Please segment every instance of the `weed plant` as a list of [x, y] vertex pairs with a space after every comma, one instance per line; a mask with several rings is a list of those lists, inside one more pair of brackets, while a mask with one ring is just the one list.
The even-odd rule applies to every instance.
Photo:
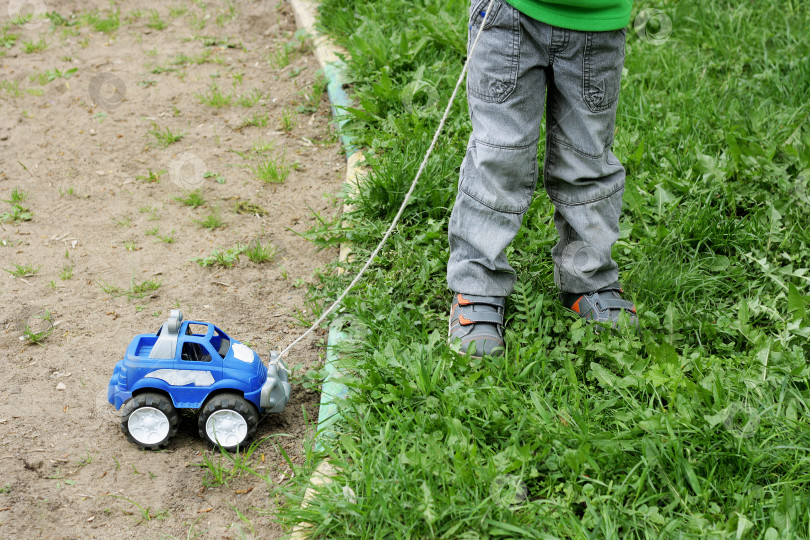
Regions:
[[237, 244], [236, 246], [226, 249], [215, 249], [209, 257], [205, 257], [192, 259], [192, 261], [203, 267], [218, 266], [225, 268], [229, 268], [238, 263], [242, 252], [247, 248], [244, 246]]
[[[455, 102], [439, 144], [394, 236], [345, 304], [355, 338], [342, 346], [350, 398], [341, 403], [340, 437], [324, 442], [340, 475], [302, 507], [305, 480], [320, 455], [311, 453], [289, 488], [281, 520], [313, 523], [315, 537], [532, 538], [810, 538], [810, 314], [810, 234], [807, 226], [810, 203], [810, 5], [805, 2], [641, 2], [633, 10], [661, 8], [674, 24], [670, 39], [655, 45], [628, 28], [625, 67], [613, 149], [628, 171], [619, 241], [614, 250], [623, 284], [641, 316], [641, 335], [596, 333], [557, 303], [550, 251], [557, 241], [552, 205], [540, 188], [508, 253], [519, 281], [507, 304], [506, 356], [480, 359], [456, 356], [445, 344], [449, 299], [445, 283], [447, 223], [470, 130], [465, 93]], [[326, 304], [347, 284], [394, 215], [427, 147], [466, 56], [468, 1], [323, 0], [320, 25], [345, 49], [355, 105], [345, 111], [346, 128], [364, 151], [371, 170], [356, 194], [345, 195], [355, 210], [313, 232], [325, 246], [350, 240], [356, 255], [345, 275], [324, 275], [324, 287], [312, 290], [312, 297]], [[439, 106], [405, 109], [401, 94], [416, 79], [436, 88]], [[347, 485], [357, 498], [343, 495]]]
[[285, 157], [283, 156], [276, 158], [267, 158], [263, 160], [251, 168], [258, 179], [266, 183], [283, 183], [288, 176], [291, 168]]
[[272, 261], [277, 252], [277, 248], [270, 243], [262, 244], [259, 240], [255, 240], [246, 247], [244, 251], [245, 255], [254, 263], [262, 263]]
[[183, 197], [175, 197], [175, 199], [182, 204], [193, 208], [197, 208], [206, 204], [206, 201], [201, 191], [199, 190], [194, 190], [189, 192]]
[[194, 220], [201, 228], [206, 228], [211, 230], [215, 230], [226, 226], [226, 222], [222, 218], [218, 210], [219, 209], [215, 209], [207, 216], [201, 220]]
[[162, 131], [157, 125], [153, 123], [153, 128], [147, 132], [153, 137], [156, 145], [165, 148], [172, 144], [181, 140], [185, 135], [185, 133], [173, 133], [168, 126]]

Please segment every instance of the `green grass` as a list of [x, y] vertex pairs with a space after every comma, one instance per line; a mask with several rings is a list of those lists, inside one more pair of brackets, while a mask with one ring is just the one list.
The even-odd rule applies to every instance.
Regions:
[[[614, 150], [628, 171], [620, 238], [614, 250], [623, 285], [641, 313], [642, 336], [596, 335], [557, 303], [550, 251], [557, 241], [549, 198], [539, 190], [508, 253], [519, 281], [507, 304], [506, 357], [480, 360], [456, 357], [445, 345], [449, 297], [446, 287], [447, 223], [470, 130], [465, 94], [456, 101], [438, 146], [396, 232], [368, 274], [345, 302], [356, 338], [343, 346], [351, 398], [343, 404], [338, 440], [328, 442], [333, 461], [344, 472], [302, 509], [307, 474], [321, 455], [310, 453], [287, 490], [281, 520], [314, 523], [318, 538], [810, 538], [810, 316], [810, 235], [807, 231], [810, 142], [810, 5], [797, 2], [644, 2], [633, 9], [663, 8], [673, 22], [673, 36], [662, 46], [644, 42], [629, 28]], [[357, 257], [343, 276], [323, 273], [323, 288], [311, 290], [313, 299], [328, 303], [348, 283], [395, 213], [427, 147], [466, 54], [468, 1], [427, 2], [326, 0], [321, 4], [321, 24], [348, 52], [347, 63], [355, 107], [345, 111], [346, 127], [366, 154], [371, 171], [350, 201], [355, 211], [311, 232], [321, 247], [351, 240]], [[436, 87], [441, 99], [435, 111], [406, 110], [401, 90], [417, 79]], [[346, 500], [344, 485], [356, 492], [356, 501]]]
[[10, 32], [7, 27], [2, 27], [4, 28], [0, 28], [0, 46], [4, 49], [9, 49], [13, 47], [19, 37], [19, 34]]
[[136, 175], [136, 179], [142, 182], [149, 183], [160, 183], [160, 177], [167, 172], [165, 169], [155, 171], [148, 169], [147, 175]]
[[176, 243], [176, 238], [175, 231], [173, 230], [165, 235], [161, 235], [156, 232], [155, 235], [162, 243], [171, 244]]
[[194, 221], [202, 228], [206, 228], [210, 230], [215, 230], [226, 226], [226, 222], [222, 218], [218, 210], [215, 209], [208, 215], [203, 219]]
[[185, 133], [173, 133], [168, 126], [162, 131], [156, 124], [153, 124], [153, 128], [147, 132], [154, 138], [154, 143], [162, 148], [166, 148], [170, 145], [181, 140], [185, 135]]
[[209, 257], [195, 258], [192, 261], [203, 267], [218, 266], [225, 268], [229, 268], [238, 263], [242, 252], [247, 248], [238, 244], [232, 248], [222, 249], [215, 249]]
[[312, 85], [298, 92], [304, 102], [296, 108], [297, 112], [310, 114], [316, 112], [322, 100], [327, 88], [327, 82], [321, 71], [318, 71]]
[[201, 191], [199, 190], [194, 190], [189, 192], [183, 197], [175, 197], [175, 199], [182, 204], [193, 208], [197, 208], [206, 204], [206, 201]]
[[160, 13], [155, 9], [150, 10], [149, 20], [146, 24], [147, 27], [158, 31], [163, 30], [168, 26], [168, 23], [161, 18]]
[[266, 183], [283, 183], [288, 176], [290, 172], [291, 167], [284, 156], [277, 158], [265, 158], [256, 165], [251, 168], [258, 179]]
[[9, 268], [3, 268], [4, 271], [16, 277], [29, 277], [35, 275], [39, 270], [42, 266], [36, 266], [31, 263], [23, 264], [12, 263], [12, 266]]
[[25, 53], [35, 53], [44, 51], [47, 47], [47, 44], [43, 36], [39, 40], [35, 41], [31, 40], [23, 42], [23, 49]]
[[294, 111], [285, 108], [282, 113], [280, 124], [281, 130], [285, 132], [289, 132], [293, 130], [297, 125], [297, 115]]
[[210, 84], [207, 94], [198, 94], [197, 97], [201, 103], [217, 108], [227, 107], [231, 105], [234, 99], [234, 94], [226, 94], [215, 84]]
[[250, 118], [244, 118], [239, 128], [248, 127], [266, 127], [268, 124], [269, 116], [267, 112], [257, 113], [254, 112]]
[[258, 239], [248, 244], [244, 251], [244, 253], [252, 262], [260, 264], [260, 263], [269, 262], [273, 260], [277, 252], [277, 248], [270, 243], [262, 244]]
[[95, 31], [104, 33], [109, 35], [115, 32], [119, 28], [120, 24], [119, 11], [114, 9], [105, 16], [97, 11], [90, 12], [85, 16], [85, 20]]
[[103, 292], [113, 297], [118, 297], [125, 296], [129, 299], [141, 299], [149, 295], [151, 295], [161, 287], [162, 282], [156, 278], [139, 282], [132, 278], [129, 288], [123, 288], [107, 282], [103, 280], [97, 280], [96, 283]]
[[43, 325], [39, 325], [40, 329], [31, 329], [26, 322], [22, 338], [28, 345], [41, 345], [44, 340], [49, 336], [55, 327], [55, 324], [52, 319], [52, 315], [49, 310], [45, 310], [45, 314], [36, 316], [34, 317], [40, 319], [46, 323], [42, 329]]

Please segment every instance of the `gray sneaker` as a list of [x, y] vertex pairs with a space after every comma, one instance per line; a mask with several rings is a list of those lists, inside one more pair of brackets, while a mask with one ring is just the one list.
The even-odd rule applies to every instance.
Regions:
[[473, 347], [472, 356], [480, 358], [486, 355], [503, 356], [504, 352], [503, 327], [503, 317], [506, 298], [470, 295], [455, 293], [451, 306], [448, 344], [459, 340], [461, 346], [459, 352], [465, 354]]
[[560, 299], [565, 307], [572, 310], [582, 317], [590, 322], [610, 323], [613, 329], [618, 325], [620, 313], [626, 313], [628, 323], [638, 330], [639, 322], [635, 306], [632, 302], [622, 299], [623, 291], [618, 281], [614, 283], [595, 292], [587, 293], [560, 293]]

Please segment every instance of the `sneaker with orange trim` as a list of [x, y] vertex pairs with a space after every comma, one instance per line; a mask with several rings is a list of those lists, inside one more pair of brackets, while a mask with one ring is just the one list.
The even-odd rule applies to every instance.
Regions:
[[592, 293], [568, 293], [562, 292], [559, 298], [565, 307], [574, 311], [584, 319], [590, 322], [610, 323], [614, 329], [619, 323], [620, 313], [626, 313], [628, 323], [637, 330], [639, 326], [638, 317], [635, 306], [632, 302], [623, 299], [621, 295], [623, 291], [619, 282], [615, 282], [610, 285]]
[[460, 342], [460, 353], [465, 355], [469, 351], [473, 357], [481, 358], [485, 355], [504, 356], [504, 344], [503, 333], [505, 298], [471, 295], [455, 293], [451, 305], [448, 343]]

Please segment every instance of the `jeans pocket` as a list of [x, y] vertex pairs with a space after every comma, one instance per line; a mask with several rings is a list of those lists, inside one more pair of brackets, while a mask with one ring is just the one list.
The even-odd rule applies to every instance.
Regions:
[[586, 41], [584, 53], [583, 86], [583, 98], [589, 109], [593, 112], [598, 112], [608, 110], [616, 104], [618, 99], [625, 52], [625, 29], [614, 31], [587, 32], [585, 37]]
[[483, 30], [481, 26], [489, 0], [474, 0], [471, 5], [468, 40], [468, 53], [480, 31], [480, 37], [468, 69], [467, 82], [468, 95], [487, 102], [504, 102], [514, 90], [517, 82], [520, 38], [519, 13], [516, 9], [500, 0], [494, 1]]

